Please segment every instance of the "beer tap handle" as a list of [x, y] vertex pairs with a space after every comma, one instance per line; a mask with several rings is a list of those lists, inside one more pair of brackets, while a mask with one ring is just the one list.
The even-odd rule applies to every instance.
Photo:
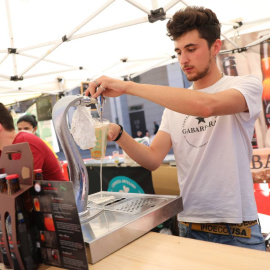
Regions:
[[102, 121], [103, 123], [103, 107], [105, 102], [105, 98], [101, 95], [97, 97], [97, 101], [96, 106], [101, 123]]

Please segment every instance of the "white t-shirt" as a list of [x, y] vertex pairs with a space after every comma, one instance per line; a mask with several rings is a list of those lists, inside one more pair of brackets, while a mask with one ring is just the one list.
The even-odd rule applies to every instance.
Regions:
[[207, 88], [198, 90], [189, 90], [211, 93], [219, 92], [228, 89], [237, 89], [243, 94], [246, 100], [249, 112], [243, 112], [235, 115], [215, 116], [207, 118], [197, 117], [181, 114], [168, 109], [164, 110], [160, 127], [161, 130], [170, 134], [178, 172], [178, 180], [181, 194], [183, 201], [184, 210], [178, 214], [178, 219], [182, 221], [198, 223], [216, 222], [237, 223], [244, 221], [256, 220], [258, 218], [256, 205], [253, 188], [253, 181], [250, 169], [250, 163], [252, 155], [252, 147], [251, 142], [253, 135], [255, 121], [260, 114], [261, 108], [262, 83], [257, 77], [251, 75], [238, 77], [225, 76], [213, 85]]

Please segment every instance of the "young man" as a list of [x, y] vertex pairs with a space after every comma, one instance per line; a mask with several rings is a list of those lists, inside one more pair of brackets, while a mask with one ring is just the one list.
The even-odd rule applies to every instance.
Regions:
[[150, 147], [138, 144], [118, 125], [111, 123], [108, 140], [117, 140], [119, 145], [131, 158], [150, 170], [154, 170], [159, 167], [169, 150], [173, 146], [178, 172], [178, 178], [181, 195], [183, 200], [184, 210], [178, 214], [180, 236], [251, 248], [265, 251], [265, 244], [257, 221], [258, 217], [253, 188], [253, 181], [250, 169], [250, 162], [252, 155], [251, 141], [253, 134], [255, 121], [260, 114], [261, 106], [262, 85], [260, 80], [252, 75], [239, 77], [224, 76], [219, 70], [215, 59], [221, 48], [220, 31], [220, 24], [215, 14], [211, 10], [200, 7], [187, 7], [186, 9], [178, 11], [167, 24], [168, 34], [174, 41], [175, 51], [178, 55], [178, 60], [184, 73], [193, 84], [189, 89], [150, 85], [137, 84], [133, 82], [125, 82], [103, 76], [92, 82], [86, 92], [95, 97], [101, 94], [110, 97], [114, 97], [124, 94], [135, 95], [149, 100], [165, 107], [160, 127]]
[[24, 142], [28, 142], [33, 155], [34, 165], [34, 169], [42, 169], [43, 173], [43, 178], [46, 180], [66, 180], [62, 172], [58, 162], [54, 154], [48, 146], [39, 138], [35, 135], [27, 132], [21, 132], [17, 133], [15, 130], [12, 116], [6, 108], [1, 102], [0, 105], [0, 157], [4, 146]]

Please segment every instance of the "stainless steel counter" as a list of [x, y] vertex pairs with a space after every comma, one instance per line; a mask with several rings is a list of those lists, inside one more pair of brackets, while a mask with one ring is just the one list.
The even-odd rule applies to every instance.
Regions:
[[154, 195], [128, 193], [102, 192], [103, 197], [106, 202], [99, 204], [92, 202], [101, 197], [101, 193], [96, 193], [88, 196], [88, 209], [90, 212], [91, 218], [81, 222], [85, 242], [87, 246], [88, 256], [88, 261], [93, 264], [138, 238], [168, 219], [174, 216], [183, 209], [182, 198], [178, 196]]

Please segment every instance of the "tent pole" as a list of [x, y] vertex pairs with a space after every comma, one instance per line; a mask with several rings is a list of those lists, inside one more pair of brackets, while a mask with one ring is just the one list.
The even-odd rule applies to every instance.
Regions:
[[53, 46], [54, 47], [44, 53], [41, 57], [40, 57], [24, 70], [23, 70], [19, 76], [20, 77], [21, 77], [32, 68], [41, 61], [48, 55], [57, 48], [64, 42], [62, 41], [58, 43]]
[[[244, 23], [239, 30], [242, 30], [250, 28], [257, 24], [258, 24], [266, 22], [270, 22], [270, 17], [266, 18], [265, 18], [257, 20], [244, 22]], [[227, 34], [232, 32], [236, 30], [233, 28], [227, 30], [222, 34]], [[238, 26], [240, 25], [235, 25]]]
[[257, 40], [245, 46], [246, 47], [251, 47], [257, 45], [266, 40], [270, 38], [270, 34], [266, 34], [268, 35], [265, 35]]
[[152, 9], [155, 10], [158, 8], [158, 2], [159, 1], [155, 0], [150, 1], [152, 2]]
[[106, 27], [99, 29], [84, 33], [75, 35], [70, 38], [69, 40], [73, 40], [79, 38], [80, 38], [97, 34], [109, 31], [126, 27], [142, 23], [148, 22], [148, 18], [147, 17], [143, 17], [145, 18], [142, 18], [119, 24], [114, 25], [112, 26]]
[[8, 58], [9, 54], [6, 54], [2, 60], [1, 59], [0, 63], [1, 65], [4, 61], [4, 60]]
[[4, 75], [5, 74], [0, 74], [0, 77], [5, 78], [8, 80], [10, 80], [10, 76]]
[[235, 22], [220, 22], [222, 26], [223, 25], [230, 25], [235, 27], [239, 27], [239, 23]]
[[260, 19], [246, 22], [245, 21], [244, 26], [251, 25], [259, 23], [270, 22], [270, 17], [268, 17], [266, 18]]
[[182, 1], [180, 0], [172, 0], [172, 1], [166, 4], [163, 9], [164, 9], [164, 12], [166, 12], [170, 9], [175, 5], [180, 2], [182, 2], [185, 6], [189, 6]]
[[160, 60], [164, 59], [164, 55], [163, 57], [148, 58], [140, 59], [128, 59], [128, 62], [136, 62], [147, 61]]
[[223, 34], [225, 35], [233, 31], [235, 31], [235, 29], [233, 28], [231, 28], [227, 30], [222, 33]]
[[[148, 22], [148, 18], [147, 17], [143, 17], [143, 18], [133, 20], [129, 22], [126, 22], [121, 24], [117, 24], [112, 26], [99, 29], [93, 31], [80, 34], [76, 35], [74, 35], [68, 39], [70, 40], [70, 41], [75, 39], [84, 37], [109, 31], [134, 25], [146, 22]], [[34, 49], [47, 46], [52, 45], [58, 42], [59, 42], [59, 40], [55, 40], [53, 41], [52, 41], [36, 45], [18, 49], [17, 52], [20, 53], [20, 52]], [[5, 52], [7, 51], [2, 51]]]
[[94, 76], [91, 76], [90, 80], [93, 80], [100, 76], [101, 75], [98, 75], [100, 74], [104, 74], [105, 72], [113, 67], [114, 67], [122, 62], [118, 61], [114, 63], [105, 69], [99, 72], [100, 73], [98, 74], [93, 75]]
[[[143, 17], [143, 18], [133, 20], [129, 22], [121, 23], [123, 24], [118, 24], [108, 27], [103, 28], [88, 32], [76, 35], [74, 35], [68, 39], [70, 40], [70, 41], [75, 39], [84, 37], [88, 36], [105, 32], [112, 30], [118, 29], [134, 25], [146, 22], [148, 22], [148, 18], [147, 17]], [[20, 52], [33, 49], [42, 47], [52, 45], [58, 42], [59, 42], [59, 40], [56, 40], [52, 41], [44, 43], [37, 45], [27, 47], [18, 49], [17, 51]], [[176, 0], [179, 1], [181, 0]]]
[[19, 77], [23, 76], [28, 71], [42, 60], [48, 55], [61, 45], [64, 41], [68, 40], [72, 35], [81, 29], [81, 28], [95, 17], [106, 8], [116, 0], [109, 0], [108, 2], [96, 11], [79, 25], [80, 26], [75, 27], [70, 33], [65, 36], [66, 40], [64, 40], [64, 36], [62, 39], [62, 40], [57, 42], [51, 49], [46, 51], [46, 53], [45, 53], [35, 61], [20, 74]]
[[154, 68], [158, 67], [167, 62], [172, 60], [171, 56], [170, 58], [167, 58], [159, 62], [155, 63], [155, 64], [150, 66], [142, 71], [135, 73], [130, 76], [131, 78], [135, 78], [135, 77], [140, 75], [141, 74], [146, 72]]
[[[6, 0], [6, 9], [8, 24], [10, 39], [10, 44], [11, 48], [15, 48], [14, 45], [14, 40], [12, 28], [11, 19], [10, 13], [9, 2], [10, 1]], [[17, 76], [18, 74], [16, 58], [14, 52], [12, 55], [13, 68], [14, 70], [14, 75]]]
[[224, 34], [221, 34], [226, 40], [232, 44], [235, 48], [239, 48], [240, 47], [236, 44]]
[[[69, 67], [73, 68], [77, 68], [75, 67], [74, 66], [59, 62], [51, 60], [45, 59], [43, 59], [43, 61], [51, 63], [60, 65]], [[38, 59], [38, 57], [23, 53], [19, 53], [19, 55], [35, 59]]]
[[[110, 66], [103, 70], [99, 72], [99, 73], [92, 76], [91, 77], [90, 79], [93, 80], [98, 77], [102, 74], [103, 74], [110, 69], [116, 66], [117, 65], [119, 65], [123, 63], [123, 61], [119, 61], [117, 62], [116, 62]], [[126, 63], [136, 62], [149, 61], [158, 60], [162, 60], [161, 64], [164, 60], [164, 57], [158, 57], [156, 58], [140, 59], [133, 59], [133, 60], [128, 59], [127, 58]], [[166, 62], [168, 60], [167, 58]], [[147, 70], [149, 70], [148, 68]]]
[[49, 75], [59, 73], [72, 71], [76, 70], [79, 70], [79, 68], [70, 68], [72, 69], [60, 70], [51, 72], [36, 74], [32, 75], [24, 76], [24, 79], [28, 78], [32, 78], [36, 77]]
[[136, 7], [144, 12], [149, 15], [151, 15], [151, 14], [150, 10], [145, 7], [141, 5], [137, 2], [133, 0], [124, 0], [127, 2]]
[[109, 0], [109, 1], [97, 10], [91, 15], [86, 19], [79, 25], [73, 29], [70, 33], [66, 35], [68, 40], [75, 34], [73, 33], [75, 33], [88, 23], [90, 21], [94, 18], [105, 9], [116, 0]]
[[23, 51], [31, 50], [34, 49], [47, 46], [55, 44], [60, 41], [58, 40], [53, 40], [55, 41], [50, 41], [48, 42], [35, 45], [23, 48], [18, 48], [17, 51], [19, 53]]

